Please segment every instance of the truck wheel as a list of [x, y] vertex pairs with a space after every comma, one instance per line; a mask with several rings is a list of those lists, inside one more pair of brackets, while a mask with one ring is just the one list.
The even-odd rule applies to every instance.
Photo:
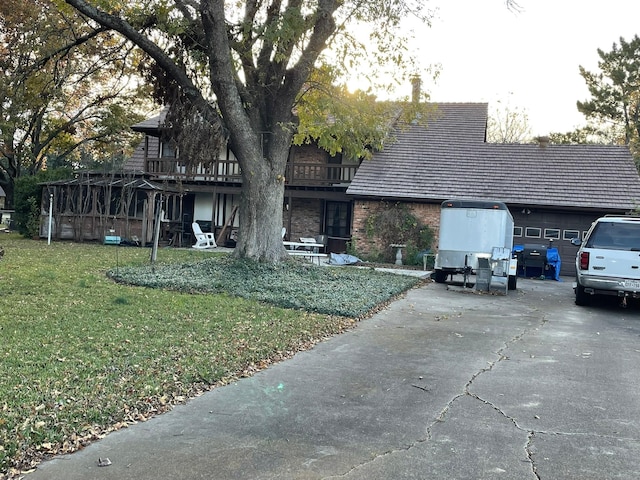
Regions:
[[435, 270], [434, 273], [434, 279], [436, 283], [445, 283], [445, 282], [447, 278], [448, 274], [442, 270]]
[[591, 295], [587, 294], [583, 286], [576, 282], [575, 293], [575, 304], [581, 306], [585, 306], [590, 304], [591, 299]]
[[508, 276], [508, 290], [516, 290], [517, 286], [517, 276], [513, 275], [509, 275], [511, 276]]

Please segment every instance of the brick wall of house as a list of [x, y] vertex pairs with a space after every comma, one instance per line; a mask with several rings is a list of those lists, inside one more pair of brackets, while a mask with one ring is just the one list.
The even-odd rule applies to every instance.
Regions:
[[326, 167], [328, 159], [328, 153], [314, 145], [303, 145], [294, 147], [291, 154], [292, 164], [291, 169], [286, 173], [293, 178], [289, 180], [299, 181], [303, 179], [307, 181], [321, 181], [325, 179], [327, 174]]
[[[355, 246], [358, 253], [365, 255], [386, 248], [390, 248], [389, 246], [377, 245], [373, 239], [367, 238], [366, 225], [366, 220], [370, 214], [376, 210], [381, 203], [377, 201], [358, 200], [354, 202], [353, 220], [352, 241]], [[434, 231], [434, 242], [430, 249], [434, 250], [437, 249], [437, 240], [439, 231], [440, 209], [440, 204], [405, 203], [414, 216], [420, 220], [424, 225], [428, 225]]]
[[314, 237], [321, 234], [322, 208], [322, 201], [319, 199], [308, 199], [294, 198], [290, 207], [290, 211], [283, 211], [284, 226], [287, 228], [287, 238], [292, 241], [299, 241], [299, 237]]
[[294, 161], [306, 162], [313, 163], [326, 163], [328, 158], [328, 153], [314, 145], [301, 145], [299, 146], [293, 146], [292, 148], [291, 155]]

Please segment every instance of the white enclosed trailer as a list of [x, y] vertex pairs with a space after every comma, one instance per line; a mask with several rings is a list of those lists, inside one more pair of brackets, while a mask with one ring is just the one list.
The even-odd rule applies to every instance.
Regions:
[[514, 220], [505, 204], [497, 201], [477, 200], [447, 200], [441, 204], [438, 251], [436, 256], [434, 278], [437, 283], [444, 283], [451, 274], [463, 274], [465, 278], [472, 273], [478, 273], [480, 263], [484, 266], [480, 269], [490, 268], [493, 276], [507, 277], [508, 289], [515, 290], [517, 279], [517, 260], [512, 256]]

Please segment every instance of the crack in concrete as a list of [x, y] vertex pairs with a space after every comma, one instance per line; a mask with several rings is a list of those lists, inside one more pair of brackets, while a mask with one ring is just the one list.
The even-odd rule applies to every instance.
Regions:
[[[519, 425], [516, 418], [510, 416], [498, 406], [492, 402], [482, 398], [478, 395], [471, 392], [470, 389], [474, 381], [481, 375], [492, 370], [497, 364], [510, 358], [504, 353], [511, 345], [519, 341], [527, 335], [532, 329], [528, 328], [504, 343], [503, 347], [496, 352], [498, 359], [489, 363], [489, 368], [484, 368], [474, 374], [464, 388], [464, 395], [467, 395], [491, 407], [506, 419], [513, 423], [516, 429], [527, 433], [527, 439], [524, 448], [525, 453], [532, 472], [536, 479], [540, 480], [534, 458], [534, 454], [531, 447], [535, 434], [540, 433], [533, 430], [529, 430], [524, 428]], [[543, 316], [536, 329], [543, 327], [548, 321], [546, 316]], [[457, 396], [459, 399], [462, 395]]]
[[527, 456], [528, 461], [531, 466], [532, 472], [537, 480], [541, 480], [537, 472], [536, 464], [533, 457], [534, 454], [532, 450], [532, 446], [535, 433], [534, 431], [530, 431], [527, 436], [527, 441], [525, 445], [525, 452]]
[[[462, 393], [455, 396], [449, 401], [438, 415], [435, 420], [427, 429], [427, 439], [431, 439], [431, 428], [438, 422], [442, 421], [455, 401], [466, 395], [472, 396], [490, 405], [507, 418], [510, 418], [496, 406], [470, 393], [469, 389], [475, 380], [481, 375], [492, 370], [494, 366], [503, 361], [510, 358], [502, 352], [509, 348], [510, 344], [514, 343], [520, 340], [529, 333], [531, 329], [526, 329], [504, 343], [503, 347], [494, 353], [499, 357], [495, 360], [488, 363], [488, 366], [481, 369], [472, 375], [470, 379], [465, 385]], [[546, 317], [543, 318], [537, 328], [541, 327], [547, 322]], [[516, 427], [520, 428], [514, 420], [513, 420]]]
[[[526, 429], [519, 425], [516, 418], [510, 416], [495, 404], [471, 392], [470, 388], [475, 380], [481, 375], [490, 371], [499, 363], [510, 358], [504, 352], [508, 349], [510, 345], [524, 338], [532, 329], [536, 329], [545, 325], [548, 321], [544, 315], [539, 324], [535, 327], [524, 329], [521, 333], [506, 341], [500, 349], [494, 353], [498, 357], [496, 360], [488, 362], [488, 366], [481, 369], [472, 375], [470, 379], [465, 385], [462, 392], [456, 395], [450, 400], [438, 414], [433, 422], [427, 426], [425, 438], [418, 439], [414, 442], [403, 448], [398, 448], [374, 455], [372, 458], [360, 464], [354, 466], [344, 473], [336, 476], [325, 477], [326, 479], [346, 477], [352, 472], [364, 467], [369, 464], [382, 458], [400, 452], [406, 452], [421, 444], [432, 440], [432, 430], [435, 425], [440, 422], [444, 422], [446, 416], [456, 401], [463, 397], [468, 396], [477, 400], [489, 406], [499, 413], [505, 418], [512, 422], [515, 428], [527, 434], [524, 451], [532, 472], [536, 480], [540, 480], [537, 470], [532, 449], [533, 440], [536, 434], [544, 434], [563, 435], [566, 433], [558, 432], [546, 432]], [[421, 388], [426, 391], [429, 390]]]
[[[523, 447], [527, 463], [535, 480], [541, 480], [535, 458], [536, 454], [534, 446], [535, 439], [545, 435], [594, 437], [630, 441], [640, 441], [640, 438], [624, 438], [608, 435], [602, 435], [586, 432], [573, 432], [551, 431], [527, 428], [519, 424], [517, 418], [509, 415], [496, 404], [470, 391], [474, 382], [482, 374], [492, 371], [496, 365], [509, 358], [506, 352], [513, 344], [521, 340], [528, 334], [545, 326], [549, 322], [545, 314], [537, 324], [524, 329], [518, 334], [506, 341], [500, 349], [493, 353], [498, 357], [494, 361], [487, 362], [487, 366], [475, 372], [464, 386], [463, 391], [449, 400], [431, 423], [427, 426], [425, 437], [417, 439], [412, 443], [402, 448], [392, 449], [376, 455], [360, 464], [354, 466], [344, 473], [326, 478], [340, 478], [345, 477], [351, 473], [365, 467], [371, 463], [393, 454], [408, 451], [426, 442], [433, 440], [432, 430], [438, 423], [443, 422], [451, 409], [460, 398], [468, 396], [492, 408], [506, 419], [510, 421], [517, 430], [527, 434]], [[428, 389], [416, 385], [411, 385], [428, 393]], [[531, 309], [540, 312], [536, 307]]]

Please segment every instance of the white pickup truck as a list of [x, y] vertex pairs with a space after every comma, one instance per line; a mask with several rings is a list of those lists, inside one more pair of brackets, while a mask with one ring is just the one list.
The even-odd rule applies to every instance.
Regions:
[[640, 217], [634, 216], [606, 216], [598, 219], [593, 223], [584, 240], [575, 239], [571, 242], [580, 247], [576, 257], [576, 271], [575, 304], [580, 305], [588, 305], [593, 295], [611, 295], [621, 297], [624, 306], [628, 297], [640, 298]]

